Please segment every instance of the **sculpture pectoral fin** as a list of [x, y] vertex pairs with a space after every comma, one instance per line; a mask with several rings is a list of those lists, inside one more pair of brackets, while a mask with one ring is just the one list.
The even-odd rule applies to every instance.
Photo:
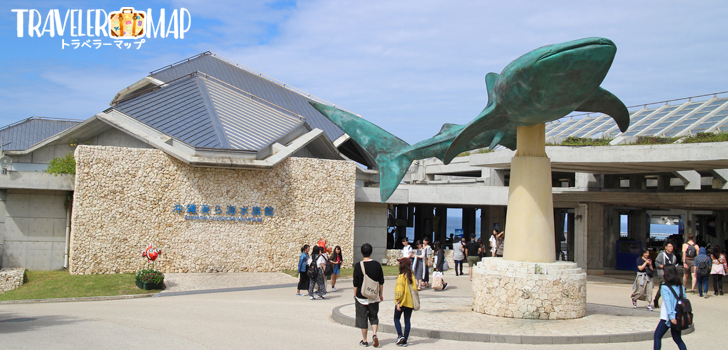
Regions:
[[591, 97], [576, 109], [576, 111], [589, 112], [600, 112], [611, 116], [615, 121], [622, 132], [627, 131], [630, 123], [630, 116], [626, 107], [619, 98], [608, 91], [600, 87]]
[[448, 164], [459, 154], [468, 150], [469, 141], [482, 133], [501, 128], [508, 124], [507, 113], [497, 108], [497, 102], [487, 106], [474, 120], [470, 122], [454, 140], [448, 149], [443, 160], [444, 164]]
[[496, 81], [499, 76], [499, 74], [491, 72], [486, 75], [485, 80], [487, 89], [488, 99], [488, 105], [495, 103], [495, 95], [493, 91], [495, 84]]

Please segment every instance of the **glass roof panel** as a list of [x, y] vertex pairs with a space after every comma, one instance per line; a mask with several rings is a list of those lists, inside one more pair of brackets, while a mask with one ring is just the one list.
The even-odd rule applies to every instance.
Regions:
[[673, 107], [668, 107], [646, 120], [641, 124], [634, 127], [630, 127], [626, 133], [623, 134], [626, 136], [633, 136], [648, 127], [651, 123], [656, 121], [673, 111], [678, 106], [671, 106]]
[[594, 119], [587, 116], [578, 120], [577, 119], [575, 123], [573, 123], [568, 127], [560, 131], [557, 136], [572, 136], [568, 134], [586, 125]]
[[547, 136], [555, 135], [558, 134], [559, 131], [564, 129], [573, 123], [575, 121], [572, 119], [568, 119], [570, 120], [567, 120], [560, 122], [558, 126], [554, 128], [549, 132], [547, 132]]

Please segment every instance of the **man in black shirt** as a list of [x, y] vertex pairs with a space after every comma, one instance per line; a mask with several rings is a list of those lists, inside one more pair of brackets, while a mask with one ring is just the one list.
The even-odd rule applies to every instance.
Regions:
[[[354, 265], [353, 278], [353, 283], [355, 296], [356, 320], [356, 326], [362, 330], [362, 334], [363, 340], [359, 341], [361, 346], [368, 346], [367, 337], [368, 325], [367, 320], [371, 323], [373, 334], [373, 343], [374, 347], [379, 347], [379, 342], [377, 337], [378, 321], [379, 302], [383, 300], [383, 292], [384, 276], [380, 263], [370, 258], [373, 249], [370, 244], [366, 243], [361, 246], [361, 252], [363, 256], [363, 265], [361, 262]], [[361, 291], [365, 273], [370, 278], [379, 283], [379, 297], [373, 300], [361, 295]], [[362, 272], [362, 264], [364, 268]]]
[[476, 235], [471, 233], [470, 240], [466, 245], [465, 252], [466, 250], [466, 255], [469, 266], [469, 272], [471, 282], [472, 280], [472, 270], [474, 265], [481, 259], [479, 254], [482, 248], [480, 246], [476, 241]]

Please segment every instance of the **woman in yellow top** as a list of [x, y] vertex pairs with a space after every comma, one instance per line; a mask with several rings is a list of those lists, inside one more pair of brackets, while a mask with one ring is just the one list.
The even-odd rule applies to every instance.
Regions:
[[[394, 324], [398, 334], [396, 345], [406, 347], [411, 325], [410, 320], [414, 305], [411, 288], [417, 289], [415, 278], [411, 266], [411, 262], [409, 258], [398, 259], [399, 265], [399, 273], [395, 288], [395, 299]], [[401, 315], [404, 314], [405, 329], [403, 334], [400, 322]]]

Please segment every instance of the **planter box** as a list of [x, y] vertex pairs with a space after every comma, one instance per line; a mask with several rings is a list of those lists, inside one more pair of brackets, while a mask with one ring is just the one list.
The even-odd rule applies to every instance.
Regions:
[[140, 289], [147, 290], [159, 290], [164, 289], [164, 284], [163, 282], [157, 283], [147, 283], [137, 280], [135, 280], [136, 284]]

